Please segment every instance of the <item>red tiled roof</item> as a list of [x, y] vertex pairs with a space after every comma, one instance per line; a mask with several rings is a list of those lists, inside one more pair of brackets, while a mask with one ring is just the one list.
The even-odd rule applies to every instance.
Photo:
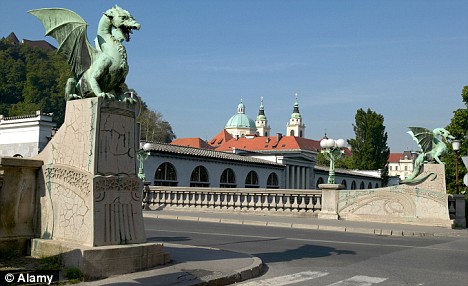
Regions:
[[390, 153], [388, 160], [389, 163], [398, 163], [403, 157], [403, 153]]
[[215, 149], [218, 151], [232, 151], [233, 149], [237, 149], [253, 151], [282, 150], [299, 150], [320, 151], [320, 142], [316, 140], [309, 139], [291, 136], [285, 136], [279, 137], [279, 141], [277, 136], [271, 136], [265, 137], [261, 136], [261, 137], [248, 138], [242, 137], [236, 140], [231, 140], [223, 144]]
[[233, 136], [224, 129], [220, 132], [208, 142], [209, 145], [215, 148], [233, 139]]
[[180, 146], [191, 147], [206, 149], [215, 149], [206, 142], [200, 138], [181, 138], [173, 141], [169, 144]]

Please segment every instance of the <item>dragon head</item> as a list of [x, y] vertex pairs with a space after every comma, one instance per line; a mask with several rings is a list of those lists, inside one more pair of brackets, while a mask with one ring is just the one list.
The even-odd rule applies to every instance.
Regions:
[[134, 18], [129, 12], [116, 5], [116, 6], [106, 11], [104, 14], [108, 17], [111, 22], [113, 27], [115, 28], [112, 33], [116, 37], [125, 40], [127, 43], [130, 39], [130, 35], [134, 29], [139, 30], [141, 26]]
[[437, 136], [441, 136], [447, 143], [448, 141], [449, 140], [453, 140], [456, 138], [450, 134], [446, 129], [442, 128], [437, 128], [433, 130], [434, 135]]

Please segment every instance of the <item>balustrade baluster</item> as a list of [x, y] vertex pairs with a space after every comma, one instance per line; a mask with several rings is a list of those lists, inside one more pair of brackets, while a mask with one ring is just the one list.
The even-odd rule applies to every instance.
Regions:
[[292, 200], [293, 202], [291, 206], [291, 212], [298, 212], [298, 195], [292, 195]]
[[287, 194], [284, 195], [285, 200], [284, 202], [284, 206], [283, 208], [285, 212], [291, 212], [291, 204], [292, 206], [291, 202], [292, 196], [293, 195]]
[[278, 211], [277, 210], [278, 205], [277, 203], [278, 195], [276, 194], [270, 194], [271, 201], [270, 206], [270, 210]]
[[305, 198], [306, 200], [306, 195], [301, 195], [303, 194], [299, 195], [300, 204], [299, 205], [299, 212], [303, 213], [306, 212], [306, 205]]

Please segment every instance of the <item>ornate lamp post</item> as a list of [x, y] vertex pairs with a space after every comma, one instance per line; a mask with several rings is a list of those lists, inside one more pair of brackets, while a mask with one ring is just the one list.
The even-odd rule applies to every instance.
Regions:
[[137, 151], [137, 158], [139, 162], [139, 168], [138, 177], [144, 182], [146, 178], [145, 179], [144, 168], [144, 161], [149, 157], [151, 148], [152, 147], [151, 143], [145, 143], [142, 148]]
[[324, 154], [325, 158], [330, 161], [329, 173], [328, 180], [328, 184], [335, 184], [335, 160], [341, 158], [344, 153], [344, 149], [346, 146], [346, 141], [343, 139], [339, 139], [337, 140], [325, 138], [320, 141], [320, 145], [322, 149], [320, 153]]
[[459, 187], [458, 170], [458, 152], [460, 148], [460, 144], [461, 144], [460, 140], [453, 140], [452, 143], [452, 147], [455, 153], [455, 166], [456, 184], [456, 194], [459, 194]]

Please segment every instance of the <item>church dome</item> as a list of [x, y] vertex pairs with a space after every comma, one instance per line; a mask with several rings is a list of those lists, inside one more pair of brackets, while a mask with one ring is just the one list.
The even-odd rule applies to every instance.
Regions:
[[228, 121], [225, 126], [225, 128], [247, 128], [256, 129], [255, 121], [249, 118], [248, 117], [245, 113], [245, 106], [241, 99], [241, 103], [238, 106], [237, 110], [237, 114], [233, 115]]

